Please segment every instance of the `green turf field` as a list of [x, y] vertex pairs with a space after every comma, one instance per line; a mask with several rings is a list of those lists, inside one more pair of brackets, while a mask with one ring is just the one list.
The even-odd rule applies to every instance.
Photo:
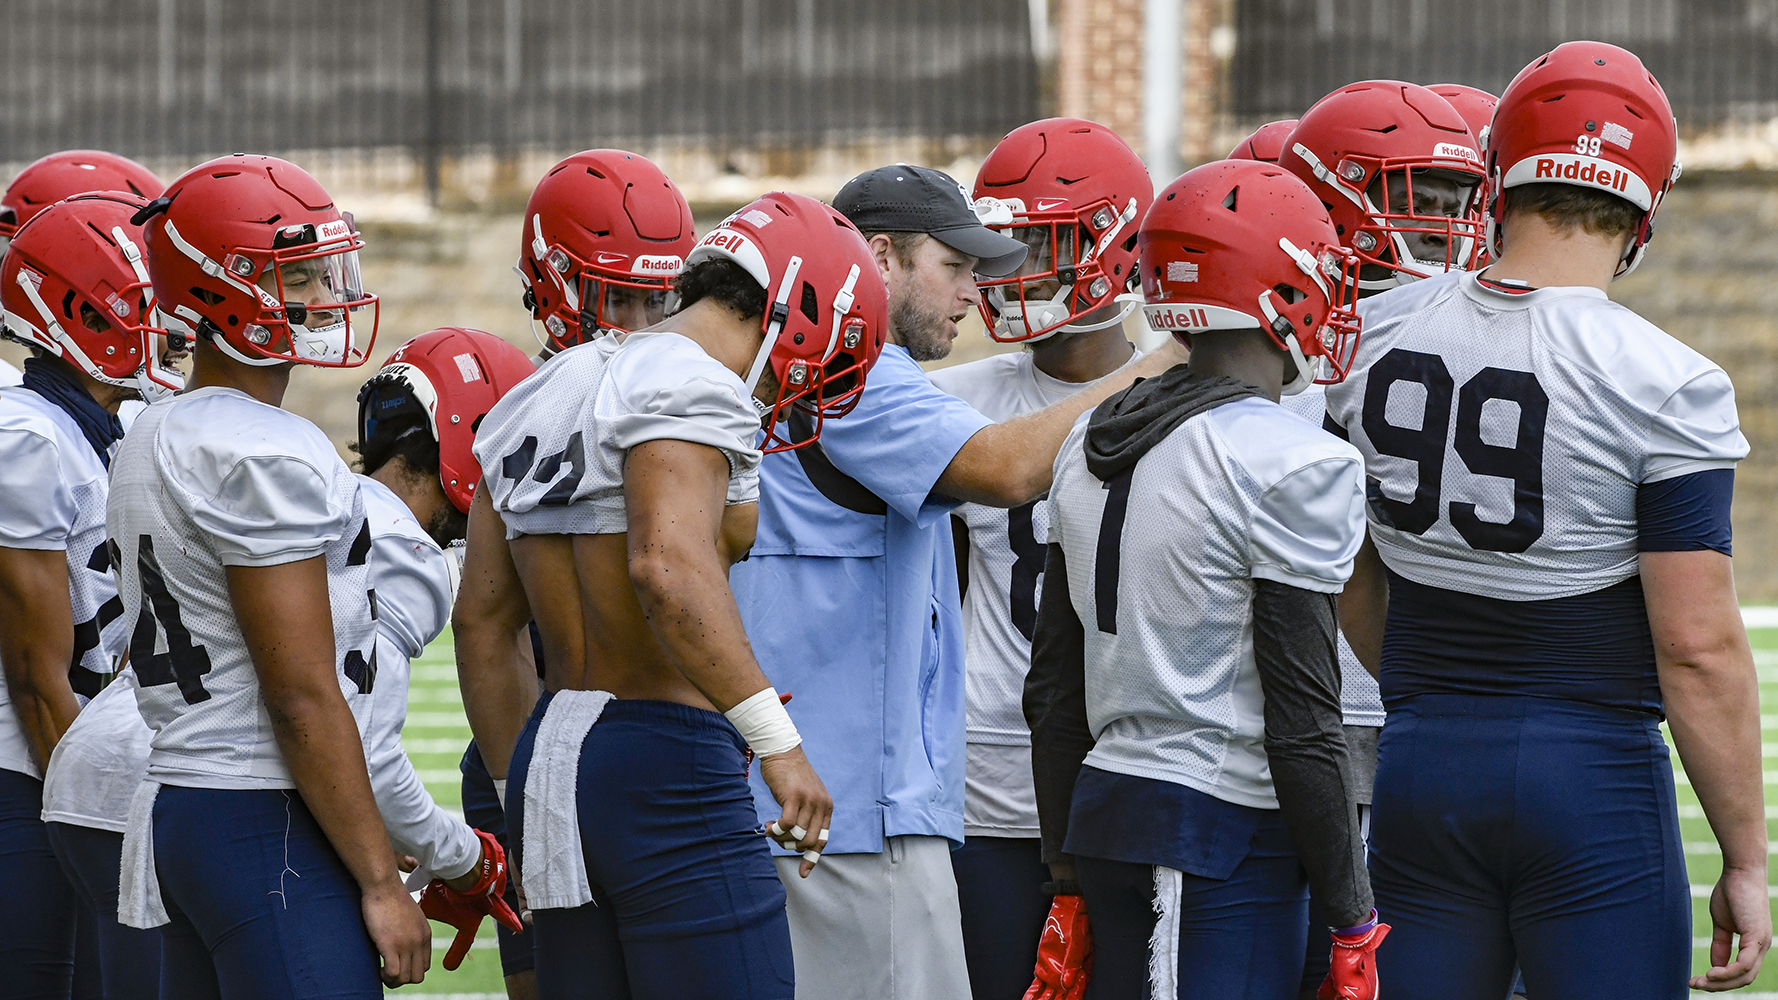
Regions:
[[[461, 807], [458, 762], [469, 737], [457, 684], [449, 632], [431, 645], [413, 667], [410, 712], [403, 740], [419, 773], [436, 800], [449, 810]], [[481, 937], [460, 970], [447, 974], [439, 964], [449, 940], [443, 936], [435, 939], [434, 966], [423, 985], [389, 993], [410, 1000], [495, 1000], [504, 996], [491, 920], [484, 922]], [[1682, 773], [1678, 773], [1681, 825], [1694, 901], [1694, 968], [1701, 972], [1707, 965], [1710, 928], [1707, 910], [1709, 891], [1720, 870], [1720, 857], [1707, 824]], [[1760, 677], [1764, 752], [1767, 761], [1778, 757], [1778, 628], [1750, 630]], [[1778, 1000], [1778, 961], [1769, 961], [1753, 990], [1732, 994], [1744, 1000]], [[1778, 784], [1778, 769], [1766, 771], [1767, 787]], [[1778, 803], [1768, 798], [1768, 818], [1778, 816]]]

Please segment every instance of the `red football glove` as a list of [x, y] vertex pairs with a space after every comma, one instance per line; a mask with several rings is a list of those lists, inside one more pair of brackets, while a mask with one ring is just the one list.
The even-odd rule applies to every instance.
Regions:
[[490, 915], [514, 932], [521, 932], [524, 926], [504, 899], [507, 883], [505, 853], [498, 840], [492, 834], [476, 830], [483, 851], [475, 885], [463, 892], [452, 889], [442, 879], [434, 878], [422, 892], [418, 901], [426, 918], [456, 927], [457, 933], [442, 963], [446, 971], [456, 971], [472, 945], [484, 915]]
[[1024, 996], [1024, 1000], [1080, 1000], [1084, 995], [1092, 968], [1092, 943], [1084, 899], [1077, 895], [1056, 895], [1053, 900], [1040, 940], [1033, 982]]
[[1373, 926], [1362, 933], [1345, 936], [1333, 933], [1330, 970], [1316, 993], [1319, 1000], [1376, 1000], [1379, 991], [1375, 952], [1390, 930], [1390, 925], [1376, 922], [1373, 910]]

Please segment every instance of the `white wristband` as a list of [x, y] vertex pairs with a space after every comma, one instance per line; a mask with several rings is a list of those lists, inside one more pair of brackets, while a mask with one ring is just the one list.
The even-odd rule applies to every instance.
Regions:
[[725, 715], [756, 755], [762, 757], [783, 753], [801, 745], [801, 737], [774, 688], [769, 686], [730, 709]]
[[500, 802], [503, 809], [505, 808], [507, 779], [491, 779]]

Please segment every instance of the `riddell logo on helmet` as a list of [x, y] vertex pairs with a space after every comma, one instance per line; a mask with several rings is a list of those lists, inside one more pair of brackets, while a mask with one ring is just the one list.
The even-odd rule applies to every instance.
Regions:
[[320, 242], [346, 238], [350, 233], [350, 227], [343, 219], [323, 223], [316, 228], [317, 238]]
[[1209, 316], [1203, 308], [1181, 308], [1163, 307], [1146, 310], [1148, 323], [1153, 328], [1167, 330], [1204, 330], [1210, 327]]
[[711, 232], [699, 243], [700, 247], [707, 246], [733, 253], [737, 253], [752, 245], [747, 237], [735, 230], [719, 228]]
[[1476, 151], [1467, 146], [1457, 144], [1440, 142], [1436, 144], [1432, 156], [1443, 158], [1457, 158], [1479, 163], [1480, 158]]
[[683, 259], [676, 255], [641, 255], [632, 263], [631, 274], [670, 275], [679, 273], [683, 268]]
[[1534, 179], [1572, 180], [1595, 185], [1623, 193], [1629, 189], [1630, 171], [1614, 168], [1604, 162], [1576, 157], [1565, 162], [1550, 158], [1537, 158]]

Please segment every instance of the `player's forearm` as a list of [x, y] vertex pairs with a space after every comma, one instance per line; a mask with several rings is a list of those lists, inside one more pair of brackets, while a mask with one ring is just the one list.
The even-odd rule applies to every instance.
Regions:
[[356, 724], [338, 689], [329, 691], [298, 684], [261, 688], [276, 741], [299, 794], [350, 873], [365, 893], [386, 891], [392, 884], [399, 889], [399, 877], [390, 843], [372, 790]]
[[938, 492], [956, 499], [1000, 507], [1014, 507], [1037, 497], [1050, 488], [1056, 455], [1079, 416], [1132, 384], [1138, 378], [1152, 377], [1186, 360], [1189, 353], [1171, 341], [1167, 346], [1130, 362], [1065, 399], [1043, 409], [982, 429], [967, 441], [936, 484]]
[[74, 629], [65, 551], [55, 550], [28, 550], [0, 547], [0, 608], [7, 609], [0, 631], [0, 660], [10, 700], [40, 766], [47, 766], [48, 757], [80, 709], [67, 677], [74, 651]]
[[630, 574], [642, 608], [658, 641], [683, 674], [722, 713], [771, 685], [753, 655], [725, 571], [712, 546], [707, 553], [696, 543], [655, 545], [648, 554], [631, 556]]
[[67, 679], [67, 654], [58, 659], [52, 653], [41, 655], [26, 653], [20, 671], [12, 670], [13, 657], [6, 658], [6, 679], [10, 698], [21, 727], [25, 732], [40, 769], [46, 769], [50, 756], [75, 719], [80, 707]]
[[1031, 734], [1034, 793], [1040, 821], [1041, 855], [1055, 873], [1061, 865], [1072, 866], [1063, 849], [1069, 823], [1074, 786], [1085, 757], [1095, 746], [1086, 711], [1084, 665], [1084, 629], [1071, 603], [1065, 556], [1060, 545], [1052, 543], [1047, 548], [1044, 586], [1032, 646], [1031, 663], [1022, 692], [1022, 709]]
[[538, 695], [534, 672], [519, 654], [517, 637], [524, 628], [523, 622], [509, 631], [506, 621], [472, 618], [454, 625], [455, 655], [465, 713], [479, 750], [492, 778], [504, 779], [514, 747]]

